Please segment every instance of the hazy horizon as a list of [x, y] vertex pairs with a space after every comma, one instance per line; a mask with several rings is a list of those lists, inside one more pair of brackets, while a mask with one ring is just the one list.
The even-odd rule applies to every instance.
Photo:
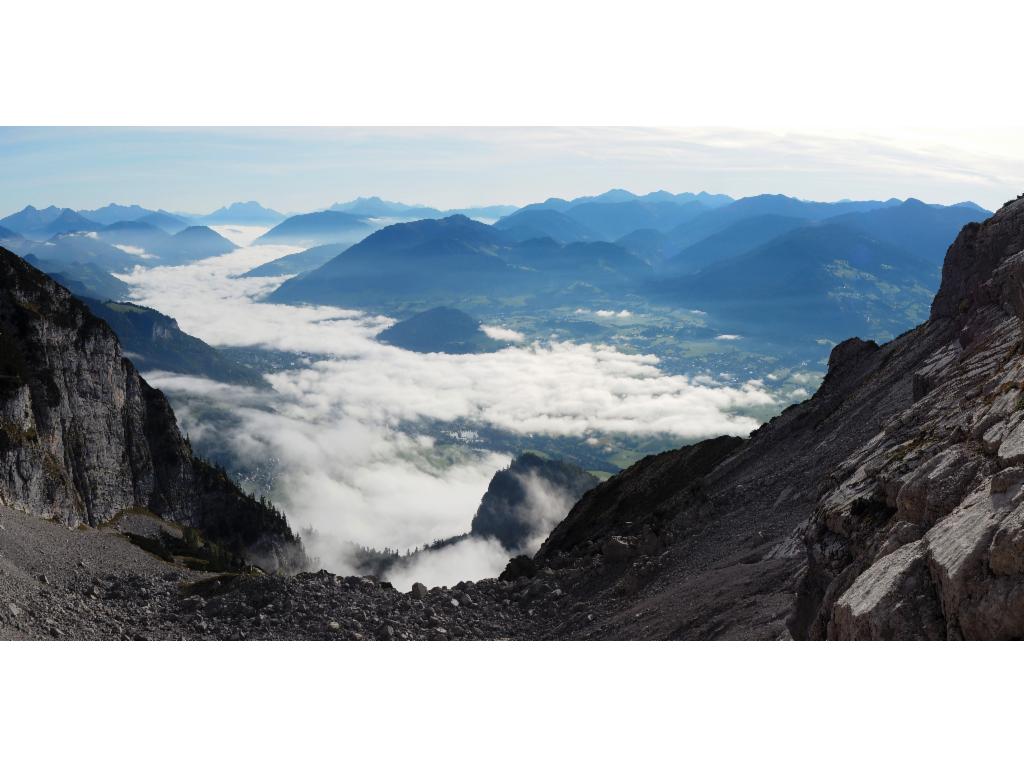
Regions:
[[993, 211], [1024, 188], [1024, 160], [1013, 154], [1012, 140], [996, 131], [987, 142], [946, 137], [926, 141], [912, 135], [847, 137], [734, 129], [548, 128], [289, 128], [4, 128], [0, 130], [0, 156], [14, 184], [0, 185], [0, 214], [7, 215], [30, 205], [94, 209], [112, 202], [200, 215], [234, 202], [254, 200], [284, 214], [318, 210], [359, 197], [374, 197], [444, 209], [494, 205], [523, 205], [553, 196], [569, 199], [621, 187], [639, 195], [657, 191], [727, 194], [735, 198], [773, 192], [807, 200], [916, 198], [940, 205], [971, 201]]

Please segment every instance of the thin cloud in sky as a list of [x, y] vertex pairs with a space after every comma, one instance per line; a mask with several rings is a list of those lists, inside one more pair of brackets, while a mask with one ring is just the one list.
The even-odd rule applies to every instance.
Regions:
[[344, 199], [372, 195], [447, 208], [483, 204], [524, 204], [551, 196], [576, 197], [620, 186], [641, 194], [663, 188], [674, 192], [706, 190], [739, 196], [775, 192], [810, 199], [917, 197], [930, 202], [949, 203], [972, 199], [992, 209], [1024, 188], [1024, 161], [1015, 132], [998, 130], [956, 131], [895, 129], [888, 133], [747, 129], [732, 127], [678, 128], [553, 127], [549, 128], [0, 128], [0, 156], [9, 182], [0, 186], [0, 211], [13, 212], [27, 203], [89, 208], [116, 200], [187, 212], [208, 212], [231, 201], [254, 199], [285, 212], [319, 210]]

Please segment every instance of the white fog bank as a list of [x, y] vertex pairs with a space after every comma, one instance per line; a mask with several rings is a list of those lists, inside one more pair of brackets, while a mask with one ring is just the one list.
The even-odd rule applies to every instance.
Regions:
[[[377, 343], [373, 337], [393, 320], [335, 307], [273, 305], [260, 302], [283, 278], [237, 278], [253, 267], [301, 249], [287, 246], [248, 245], [262, 229], [219, 227], [222, 234], [245, 246], [228, 255], [180, 267], [139, 267], [123, 278], [133, 286], [133, 300], [175, 317], [182, 330], [216, 346], [253, 346], [325, 358], [267, 377], [274, 390], [263, 392], [175, 374], [147, 372], [147, 379], [171, 395], [197, 395], [234, 413], [234, 427], [217, 426], [218, 436], [242, 462], [274, 465], [277, 479], [273, 497], [298, 530], [312, 526], [318, 533], [315, 554], [330, 569], [347, 573], [347, 565], [337, 554], [344, 542], [403, 550], [465, 532], [492, 474], [512, 458], [487, 451], [440, 451], [430, 436], [416, 433], [418, 422], [461, 420], [517, 433], [585, 437], [591, 434], [672, 435], [682, 442], [720, 434], [747, 435], [759, 422], [742, 411], [775, 404], [759, 380], [731, 385], [662, 372], [655, 356], [626, 354], [610, 346], [529, 340], [489, 327], [491, 335], [525, 343], [490, 354], [466, 355], [420, 354]], [[475, 543], [413, 562], [394, 579], [432, 581], [495, 575], [504, 561], [493, 546]], [[180, 404], [177, 410], [184, 429], [201, 439], [205, 427], [202, 414]]]

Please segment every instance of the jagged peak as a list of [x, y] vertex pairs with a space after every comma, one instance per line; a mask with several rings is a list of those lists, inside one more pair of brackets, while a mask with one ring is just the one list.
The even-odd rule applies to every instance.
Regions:
[[845, 366], [852, 361], [860, 358], [879, 349], [878, 344], [872, 340], [863, 340], [855, 336], [842, 342], [833, 348], [828, 361], [828, 372], [831, 373]]
[[993, 215], [982, 223], [970, 223], [965, 225], [947, 252], [943, 268], [941, 285], [932, 305], [931, 316], [933, 320], [957, 318], [978, 306], [992, 301], [998, 294], [987, 288], [996, 270], [1008, 259], [1024, 250], [1024, 194], [1005, 204]]

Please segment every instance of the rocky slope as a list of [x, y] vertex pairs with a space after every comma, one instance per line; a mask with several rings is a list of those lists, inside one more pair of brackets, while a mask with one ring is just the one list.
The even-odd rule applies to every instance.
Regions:
[[[787, 410], [744, 441], [721, 438], [644, 460], [586, 495], [543, 546], [535, 561], [577, 581], [569, 594], [592, 605], [600, 620], [584, 626], [563, 625], [557, 636], [717, 638], [1016, 638], [1024, 636], [1024, 282], [1024, 199], [1017, 199], [981, 225], [967, 225], [949, 250], [929, 321], [884, 346], [852, 338], [833, 350], [828, 374], [814, 398]], [[514, 562], [505, 576], [522, 575]]]
[[[512, 639], [536, 636], [539, 627], [552, 622], [565, 596], [550, 589], [523, 587], [494, 579], [402, 594], [376, 578], [340, 577], [324, 572], [285, 576], [257, 574], [210, 574], [160, 559], [130, 543], [126, 533], [152, 533], [153, 519], [139, 514], [122, 515], [114, 524], [83, 530], [73, 529], [0, 506], [0, 639], [76, 639], [80, 640], [157, 639], [430, 639]], [[158, 524], [173, 532], [175, 525]]]
[[[907, 638], [936, 639], [1021, 638], [1024, 634], [1024, 289], [1024, 200], [1018, 199], [982, 225], [965, 227], [948, 253], [929, 321], [887, 347], [870, 351], [861, 365], [867, 370], [902, 373], [890, 390], [903, 407], [881, 422], [874, 435], [826, 474], [814, 513], [803, 534], [808, 562], [792, 627], [795, 635], [816, 638]], [[881, 389], [870, 379], [860, 388], [866, 394]]]
[[274, 569], [291, 567], [302, 554], [282, 515], [242, 494], [221, 471], [196, 458], [178, 430], [172, 410], [161, 393], [149, 387], [122, 353], [116, 334], [64, 288], [10, 252], [0, 248], [0, 503], [34, 516], [56, 520], [68, 526], [98, 526], [126, 510], [146, 509], [165, 519], [199, 529], [225, 547]]

